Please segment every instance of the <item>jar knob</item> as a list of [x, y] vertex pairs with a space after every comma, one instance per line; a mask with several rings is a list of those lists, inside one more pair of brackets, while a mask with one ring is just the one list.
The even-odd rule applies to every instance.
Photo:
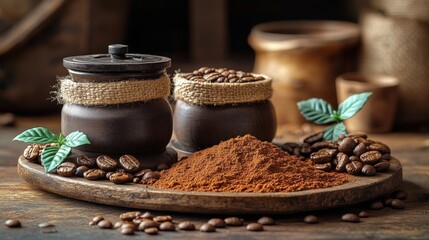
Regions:
[[128, 53], [128, 45], [118, 44], [112, 44], [108, 46], [108, 52], [111, 56], [112, 59], [126, 59], [126, 53]]

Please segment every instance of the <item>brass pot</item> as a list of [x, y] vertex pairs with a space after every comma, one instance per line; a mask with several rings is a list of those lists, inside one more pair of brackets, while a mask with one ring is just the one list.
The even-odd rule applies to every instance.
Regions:
[[359, 30], [357, 24], [347, 22], [331, 21], [283, 21], [265, 23], [254, 26], [248, 38], [248, 42], [256, 54], [254, 72], [268, 75], [273, 78], [273, 95], [272, 100], [276, 112], [278, 124], [300, 124], [306, 121], [300, 114], [296, 104], [300, 101], [315, 97], [324, 99], [334, 106], [337, 105], [335, 78], [341, 73], [353, 70], [355, 66], [356, 49], [359, 38]]

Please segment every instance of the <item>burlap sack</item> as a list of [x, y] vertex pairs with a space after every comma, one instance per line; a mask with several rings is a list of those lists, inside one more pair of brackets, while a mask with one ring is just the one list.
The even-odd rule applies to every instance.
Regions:
[[[399, 102], [396, 117], [396, 125], [425, 124], [429, 122], [429, 113], [427, 105], [429, 101], [429, 23], [411, 18], [407, 18], [394, 16], [389, 16], [368, 9], [361, 13], [360, 21], [362, 28], [362, 48], [360, 66], [360, 71], [373, 73], [377, 73], [391, 75], [396, 77], [400, 80], [399, 89]], [[429, 6], [429, 1], [424, 1], [427, 9]], [[429, 10], [424, 16], [429, 17]]]
[[213, 83], [193, 81], [188, 80], [180, 76], [180, 74], [176, 74], [173, 79], [174, 87], [174, 91], [173, 95], [175, 100], [182, 100], [188, 103], [199, 105], [209, 105], [216, 106], [229, 104], [248, 103], [262, 101], [268, 99], [272, 96], [272, 79], [263, 75], [253, 74], [256, 76], [262, 76], [266, 79], [258, 81], [243, 83]]

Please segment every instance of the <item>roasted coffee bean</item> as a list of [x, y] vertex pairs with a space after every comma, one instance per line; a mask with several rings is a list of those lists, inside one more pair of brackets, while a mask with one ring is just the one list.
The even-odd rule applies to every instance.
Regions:
[[86, 166], [80, 166], [76, 168], [76, 170], [75, 175], [81, 177], [83, 177], [84, 172], [88, 171], [90, 169]]
[[79, 155], [76, 160], [77, 164], [81, 166], [85, 166], [89, 168], [94, 168], [96, 165], [96, 160], [85, 155]]
[[98, 224], [93, 221], [91, 221], [87, 224], [91, 226]]
[[336, 157], [337, 163], [335, 170], [337, 172], [345, 172], [346, 170], [346, 166], [349, 162], [350, 163], [349, 157], [345, 154], [340, 152], [341, 153], [338, 153]]
[[128, 174], [130, 173], [114, 172], [116, 173], [111, 174], [109, 178], [109, 182], [110, 181], [116, 184], [123, 184], [132, 180], [132, 175]]
[[370, 165], [364, 165], [361, 171], [364, 175], [369, 176], [374, 176], [376, 174], [376, 170], [374, 166]]
[[405, 205], [403, 201], [399, 199], [393, 199], [391, 205], [392, 208], [395, 209], [404, 209], [405, 207]]
[[135, 173], [136, 172], [140, 169], [141, 165], [140, 161], [138, 159], [131, 155], [124, 155], [119, 158], [119, 160], [120, 166], [124, 168], [127, 172], [131, 173]]
[[332, 154], [326, 149], [322, 149], [316, 152], [313, 152], [310, 156], [310, 158], [314, 163], [318, 164], [322, 164], [326, 163], [331, 162], [332, 158]]
[[214, 68], [209, 68], [205, 70], [203, 70], [205, 71], [202, 73], [207, 74], [211, 73], [216, 72], [216, 69]]
[[367, 148], [365, 144], [361, 143], [360, 143], [354, 148], [353, 153], [355, 156], [360, 157], [361, 155], [367, 151]]
[[157, 235], [158, 233], [158, 228], [154, 227], [152, 227], [144, 229], [144, 232], [150, 235]]
[[76, 172], [76, 168], [77, 168], [76, 164], [71, 162], [64, 162], [59, 165], [56, 170], [58, 174], [62, 176], [67, 177], [73, 176]]
[[200, 231], [203, 232], [215, 232], [216, 230], [215, 226], [209, 223], [205, 223], [200, 226]]
[[226, 224], [224, 220], [219, 218], [213, 218], [209, 220], [208, 223], [213, 225], [217, 228], [222, 228], [226, 227]]
[[168, 165], [164, 163], [161, 163], [157, 165], [156, 170], [159, 171], [167, 170], [169, 167]]
[[210, 69], [207, 67], [202, 67], [197, 70], [198, 72], [203, 74], [207, 69]]
[[367, 139], [359, 137], [357, 138], [353, 138], [354, 141], [359, 144], [364, 144], [365, 146], [366, 147], [372, 143], [372, 142], [367, 140]]
[[85, 179], [90, 180], [96, 180], [104, 178], [106, 176], [106, 172], [100, 169], [90, 169], [83, 174], [83, 175]]
[[183, 230], [190, 231], [195, 230], [195, 226], [192, 222], [188, 221], [183, 221], [185, 222], [182, 222], [178, 224], [178, 228], [179, 230]]
[[375, 165], [376, 164], [380, 161], [382, 155], [381, 154], [379, 151], [369, 151], [367, 152], [366, 152], [360, 156], [361, 161], [365, 164]]
[[273, 225], [275, 224], [274, 219], [270, 217], [265, 216], [260, 218], [259, 218], [257, 222], [263, 225]]
[[386, 198], [384, 201], [384, 206], [388, 206], [387, 207], [391, 206], [391, 204], [393, 200], [392, 198]]
[[311, 145], [310, 148], [313, 152], [323, 149], [333, 149], [337, 150], [338, 146], [338, 144], [333, 142], [325, 141], [321, 141], [323, 142], [317, 142]]
[[391, 158], [391, 157], [390, 153], [384, 153], [386, 154], [382, 154], [381, 160], [390, 160]]
[[216, 72], [220, 73], [227, 72], [228, 69], [226, 68], [218, 68], [220, 69], [215, 69]]
[[17, 219], [10, 219], [6, 221], [5, 220], [5, 225], [10, 228], [16, 228], [21, 227], [21, 222]]
[[135, 183], [140, 183], [141, 181], [141, 179], [136, 177], [137, 178], [133, 178], [132, 182]]
[[161, 222], [171, 221], [174, 219], [169, 215], [166, 215], [162, 216], [157, 216], [153, 218], [154, 221]]
[[313, 224], [315, 224], [319, 222], [319, 221], [318, 217], [314, 215], [309, 215], [305, 216], [305, 217], [303, 221], [306, 223]]
[[130, 222], [122, 222], [121, 227], [120, 225], [121, 230], [123, 228], [132, 228], [135, 232], [137, 229], [137, 228], [135, 224]]
[[135, 231], [133, 228], [125, 227], [127, 228], [121, 228], [120, 230], [121, 234], [126, 235], [134, 235]]
[[349, 158], [350, 162], [355, 161], [360, 161], [360, 158], [356, 156], [350, 156]]
[[240, 79], [237, 77], [233, 78], [228, 78], [229, 82], [232, 83], [236, 82]]
[[352, 154], [354, 149], [357, 145], [357, 143], [350, 137], [345, 137], [339, 144], [338, 149], [339, 151], [348, 155]]
[[39, 156], [39, 152], [41, 149], [40, 145], [38, 144], [32, 144], [28, 146], [27, 146], [24, 151], [23, 154], [24, 157], [28, 160], [32, 162], [36, 162]]
[[361, 173], [363, 166], [362, 162], [358, 161], [354, 161], [347, 164], [346, 165], [346, 170], [348, 174], [355, 175], [359, 175], [357, 174]]
[[224, 221], [227, 224], [225, 225], [232, 226], [242, 226], [244, 224], [244, 220], [240, 218], [236, 217], [227, 217], [229, 218], [225, 218]]
[[130, 221], [135, 218], [140, 217], [143, 213], [140, 211], [130, 211], [132, 212], [127, 212], [120, 214], [119, 218], [124, 221]]
[[218, 77], [222, 76], [218, 73], [214, 72], [206, 74], [202, 77], [206, 80], [210, 82], [212, 81], [216, 81]]
[[98, 157], [97, 156], [96, 162], [98, 167], [103, 170], [106, 171], [113, 171], [117, 168], [118, 164], [118, 162], [114, 159], [106, 155], [102, 155]]
[[133, 219], [132, 220], [133, 223], [137, 226], [142, 222], [145, 220], [149, 220], [147, 218], [143, 218], [140, 216], [138, 217], [137, 217]]
[[391, 195], [390, 194], [391, 198], [396, 199], [404, 200], [406, 199], [408, 195], [407, 194], [404, 190], [398, 190], [394, 191]]
[[301, 149], [301, 154], [306, 157], [309, 157], [312, 152], [311, 148], [308, 146], [303, 146]]
[[348, 133], [348, 135], [346, 136], [353, 138], [362, 138], [367, 139], [368, 137], [368, 135], [366, 133], [357, 131], [355, 132]]
[[145, 169], [141, 170], [136, 173], [134, 173], [134, 177], [142, 178], [143, 177], [145, 173], [152, 171], [151, 169]]
[[97, 224], [99, 222], [105, 219], [104, 218], [103, 216], [97, 216], [93, 218], [92, 221]]
[[351, 213], [346, 213], [348, 214], [344, 214], [341, 218], [342, 221], [347, 222], [357, 223], [360, 222], [360, 219], [358, 215]]
[[379, 152], [383, 154], [388, 153], [390, 154], [391, 152], [390, 148], [385, 144], [377, 142], [378, 143], [373, 143], [368, 146], [368, 150], [374, 150]]
[[250, 82], [255, 81], [255, 78], [252, 76], [246, 76], [248, 77], [243, 77], [241, 80], [244, 82]]
[[99, 222], [97, 223], [99, 224], [97, 224], [99, 228], [104, 229], [111, 229], [113, 228], [113, 224], [109, 221], [107, 220], [103, 220]]
[[321, 164], [315, 164], [314, 167], [319, 170], [321, 170], [327, 172], [331, 171], [332, 169], [332, 165], [329, 161], [329, 163]]
[[246, 226], [246, 230], [251, 231], [263, 231], [264, 229], [262, 224], [258, 223], [251, 223]]
[[194, 76], [189, 79], [189, 80], [194, 81], [204, 81], [204, 78], [201, 76]]
[[151, 219], [152, 219], [156, 216], [152, 213], [150, 212], [146, 212], [142, 214], [141, 217]]
[[42, 223], [38, 224], [39, 229], [40, 228], [44, 228], [55, 227], [55, 225], [51, 223], [47, 222]]
[[374, 201], [376, 202], [371, 203], [369, 207], [371, 210], [379, 210], [383, 208], [384, 207], [383, 203], [379, 201]]
[[160, 225], [161, 224], [157, 222], [149, 219], [145, 219], [147, 220], [144, 220], [139, 224], [138, 229], [140, 231], [142, 231], [148, 228], [158, 228]]
[[307, 137], [303, 140], [304, 143], [313, 144], [317, 142], [323, 141], [323, 132], [319, 132], [314, 134], [313, 134]]
[[106, 178], [109, 179], [112, 174], [116, 172], [107, 172], [106, 174]]
[[159, 229], [159, 230], [164, 231], [175, 231], [176, 229], [175, 225], [171, 222], [167, 221], [169, 222], [164, 222], [160, 224]]
[[385, 160], [383, 160], [379, 162], [374, 165], [375, 168], [377, 172], [383, 172], [389, 169], [390, 165], [390, 162]]
[[358, 216], [361, 218], [368, 218], [369, 217], [369, 213], [366, 211], [363, 211], [359, 212]]
[[121, 228], [123, 224], [123, 222], [121, 221], [117, 221], [119, 222], [115, 222], [113, 226], [113, 228], [118, 229], [116, 228]]
[[143, 175], [142, 180], [146, 180], [153, 179], [158, 180], [160, 177], [160, 173], [157, 171], [149, 171], [151, 172], [147, 172]]

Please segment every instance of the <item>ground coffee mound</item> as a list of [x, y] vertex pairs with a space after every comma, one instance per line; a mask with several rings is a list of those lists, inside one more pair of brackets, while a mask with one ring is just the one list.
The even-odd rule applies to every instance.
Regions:
[[315, 169], [311, 162], [300, 161], [296, 156], [292, 156], [286, 153], [276, 146], [268, 142], [263, 142], [250, 135], [234, 138], [223, 142], [210, 148], [194, 153], [186, 159], [174, 164], [171, 168], [161, 172], [161, 178], [155, 182], [145, 182], [155, 188], [191, 191], [220, 192], [289, 192], [330, 187], [339, 185], [347, 182], [347, 174], [333, 173], [326, 173], [319, 170]]

